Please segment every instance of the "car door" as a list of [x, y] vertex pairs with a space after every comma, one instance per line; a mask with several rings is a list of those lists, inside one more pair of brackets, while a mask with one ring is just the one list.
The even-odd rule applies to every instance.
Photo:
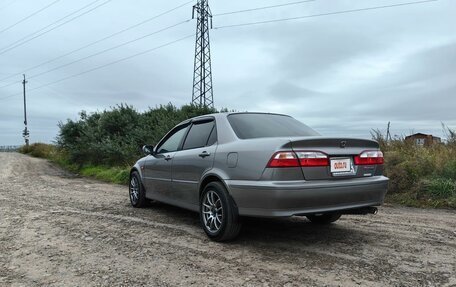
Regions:
[[155, 152], [147, 157], [144, 168], [144, 178], [146, 189], [146, 197], [152, 199], [167, 201], [172, 198], [171, 190], [172, 188], [171, 184], [172, 180], [172, 162], [177, 150], [181, 147], [184, 138], [188, 130], [189, 124], [185, 124], [177, 127], [170, 132], [165, 137], [154, 150]]
[[213, 167], [214, 160], [217, 144], [217, 132], [214, 119], [209, 119], [201, 120], [192, 123], [181, 150], [176, 153], [173, 160], [172, 175], [172, 186], [174, 195], [190, 209], [198, 209], [199, 195], [198, 185], [202, 176], [205, 172]]

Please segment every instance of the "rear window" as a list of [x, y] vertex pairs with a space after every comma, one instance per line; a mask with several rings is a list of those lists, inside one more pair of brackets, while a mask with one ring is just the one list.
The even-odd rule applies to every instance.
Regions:
[[233, 114], [228, 116], [229, 122], [237, 136], [241, 139], [266, 138], [267, 137], [283, 137], [306, 136], [318, 136], [319, 134], [311, 128], [291, 117], [287, 116], [271, 114], [259, 114], [247, 113], [245, 114]]

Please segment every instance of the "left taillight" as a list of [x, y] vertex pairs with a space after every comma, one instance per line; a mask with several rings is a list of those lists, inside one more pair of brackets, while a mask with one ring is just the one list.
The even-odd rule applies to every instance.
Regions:
[[378, 150], [374, 150], [376, 151], [365, 151], [361, 153], [361, 154], [354, 157], [354, 161], [355, 165], [379, 165], [384, 163], [384, 157], [382, 152]]
[[277, 167], [299, 167], [299, 162], [297, 157], [295, 153], [293, 152], [276, 152], [271, 158], [267, 166], [268, 167], [272, 168]]
[[280, 167], [308, 167], [329, 166], [329, 160], [327, 155], [321, 152], [315, 151], [295, 151], [297, 152], [289, 151], [282, 151], [280, 152], [276, 152], [271, 158], [267, 166], [267, 167], [271, 168]]

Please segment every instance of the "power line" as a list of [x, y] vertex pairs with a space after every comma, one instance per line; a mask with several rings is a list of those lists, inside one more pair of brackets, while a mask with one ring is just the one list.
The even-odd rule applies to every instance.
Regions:
[[[23, 72], [27, 72], [29, 71], [53, 62], [60, 59], [75, 53], [92, 46], [106, 40], [116, 36], [147, 23], [158, 18], [168, 14], [176, 10], [189, 4], [195, 2], [192, 0], [184, 3], [180, 5], [168, 10], [154, 16], [146, 19], [133, 25], [121, 30], [95, 41], [78, 48], [70, 51], [64, 54], [50, 60], [41, 63], [32, 67], [26, 68]], [[4, 78], [0, 79], [1, 82], [5, 80], [22, 74], [23, 73], [16, 73]]]
[[[171, 45], [195, 36], [195, 34], [192, 34], [166, 43], [146, 50], [126, 57], [95, 67], [76, 74], [71, 75], [49, 83], [30, 89], [29, 91], [37, 90], [66, 80], [86, 74], [118, 63], [124, 61], [143, 55], [151, 52]], [[0, 100], [2, 100], [16, 96], [22, 93], [17, 93], [1, 98]]]
[[269, 9], [282, 7], [287, 6], [300, 4], [310, 2], [314, 2], [318, 0], [305, 0], [303, 1], [299, 1], [281, 4], [268, 6], [254, 8], [241, 10], [234, 11], [221, 13], [217, 14], [214, 14], [213, 17], [228, 15], [242, 13]]
[[[64, 22], [52, 28], [24, 41], [12, 46], [10, 45], [5, 47], [1, 49], [0, 54], [1, 55], [24, 44], [29, 42], [60, 27], [82, 16], [87, 14], [104, 5], [112, 1], [113, 0], [106, 0], [100, 4]], [[69, 16], [70, 15], [68, 15], [51, 24], [47, 26], [51, 26]], [[97, 0], [85, 6], [89, 6], [95, 2], [97, 2], [101, 0]], [[31, 34], [21, 39], [24, 39], [36, 33], [36, 32]], [[76, 13], [77, 12], [72, 12], [72, 14]], [[79, 11], [83, 9], [82, 7]]]
[[92, 5], [97, 2], [102, 1], [100, 0], [95, 0], [78, 9], [55, 21], [43, 27], [38, 30], [27, 35], [23, 37], [8, 45], [1, 48], [0, 51], [7, 49], [24, 40], [35, 35], [40, 32], [47, 29], [48, 28], [71, 16]]
[[[189, 22], [191, 20], [189, 19], [161, 29], [148, 34], [137, 38], [132, 40], [127, 41], [122, 43], [103, 50], [98, 52], [78, 59], [62, 65], [55, 67], [51, 69], [28, 77], [28, 79], [32, 79], [43, 75], [62, 68], [69, 66], [88, 59], [102, 54], [121, 47], [132, 43], [146, 38], [160, 33], [178, 26]], [[1, 88], [3, 88], [11, 86], [15, 84], [14, 82], [0, 87]]]
[[61, 0], [56, 0], [54, 1], [40, 9], [34, 12], [11, 25], [1, 30], [0, 29], [0, 34], [8, 30], [25, 21], [43, 11], [54, 5], [60, 1]]
[[345, 10], [333, 12], [317, 14], [309, 15], [294, 17], [269, 20], [253, 22], [226, 25], [215, 27], [213, 29], [220, 29], [238, 27], [254, 25], [266, 24], [271, 23], [289, 21], [323, 16], [336, 15], [341, 14], [358, 12], [372, 10], [388, 8], [397, 7], [401, 6], [412, 5], [440, 1], [438, 0], [425, 0], [421, 1], [409, 2], [389, 5], [377, 6], [364, 8]]
[[[0, 75], [5, 75], [9, 78], [13, 77], [14, 76], [18, 75], [18, 74], [2, 73], [0, 71]], [[0, 79], [0, 82], [7, 83], [9, 82], [5, 80], [7, 79]]]
[[137, 38], [117, 45], [103, 50], [98, 52], [81, 58], [68, 63], [64, 64], [43, 72], [30, 76], [29, 79], [32, 79], [43, 75], [56, 70], [66, 67], [85, 60], [99, 55], [118, 48], [146, 38], [176, 27], [185, 23], [187, 23], [191, 20], [186, 20], [176, 24], [166, 27], [148, 34]]

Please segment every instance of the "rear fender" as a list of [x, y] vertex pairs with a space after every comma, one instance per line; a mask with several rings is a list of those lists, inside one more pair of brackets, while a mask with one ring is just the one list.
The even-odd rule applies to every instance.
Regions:
[[229, 192], [228, 186], [226, 185], [225, 180], [229, 178], [227, 174], [223, 170], [216, 168], [212, 168], [212, 169], [208, 171], [204, 174], [198, 184], [198, 189], [200, 193], [201, 194], [206, 184], [212, 180], [209, 179], [213, 179], [216, 180], [220, 182], [224, 185], [228, 192]]

